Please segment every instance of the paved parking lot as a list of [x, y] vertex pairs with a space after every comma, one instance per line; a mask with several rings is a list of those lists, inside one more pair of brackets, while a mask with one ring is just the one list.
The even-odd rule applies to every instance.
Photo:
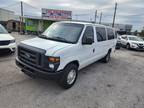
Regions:
[[[74, 87], [68, 90], [64, 90], [59, 87], [54, 81], [38, 79], [32, 79], [22, 73], [19, 68], [15, 64], [15, 55], [1, 55], [0, 58], [0, 108], [144, 108], [144, 52], [132, 51], [128, 51], [124, 49], [116, 51], [112, 56], [110, 63], [104, 64], [99, 62], [95, 63], [84, 69], [80, 71], [78, 79]], [[16, 34], [13, 34], [14, 38], [15, 36], [18, 44], [22, 40], [30, 38], [33, 38], [33, 36], [20, 36]]]

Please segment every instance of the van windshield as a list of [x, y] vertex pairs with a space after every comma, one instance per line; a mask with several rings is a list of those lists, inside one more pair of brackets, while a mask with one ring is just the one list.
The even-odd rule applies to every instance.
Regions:
[[44, 32], [42, 36], [39, 37], [51, 40], [63, 42], [68, 43], [73, 43], [73, 44], [77, 43], [78, 40], [83, 29], [84, 25], [80, 24], [68, 23], [55, 23], [53, 24]]
[[6, 29], [1, 25], [0, 26], [0, 34], [7, 34], [8, 33]]

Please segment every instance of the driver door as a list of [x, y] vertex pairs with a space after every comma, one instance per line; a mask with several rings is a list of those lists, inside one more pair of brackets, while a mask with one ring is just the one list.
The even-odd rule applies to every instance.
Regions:
[[80, 47], [80, 54], [82, 55], [79, 56], [80, 60], [81, 66], [84, 67], [94, 62], [95, 61], [94, 58], [95, 49], [94, 42], [94, 37], [95, 39], [94, 34], [94, 30], [93, 26], [87, 26], [83, 35], [82, 40], [83, 42], [84, 38], [88, 37], [91, 38], [92, 38], [93, 42], [92, 44], [82, 44]]

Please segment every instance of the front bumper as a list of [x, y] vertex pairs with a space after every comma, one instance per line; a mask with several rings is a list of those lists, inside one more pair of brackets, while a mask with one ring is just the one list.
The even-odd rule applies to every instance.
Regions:
[[131, 45], [131, 49], [142, 51], [144, 51], [144, 46]]
[[144, 48], [131, 48], [138, 51], [144, 51]]
[[121, 47], [121, 43], [117, 42], [116, 44], [116, 48], [120, 48]]
[[54, 72], [44, 71], [44, 70], [33, 67], [24, 63], [17, 58], [16, 59], [16, 65], [18, 66], [23, 70], [21, 71], [30, 76], [32, 76], [44, 78], [59, 78], [63, 73], [62, 69], [61, 71], [52, 71]]
[[15, 51], [16, 47], [16, 43], [10, 43], [12, 44], [1, 46], [0, 45], [0, 50], [3, 49], [8, 49], [13, 52]]

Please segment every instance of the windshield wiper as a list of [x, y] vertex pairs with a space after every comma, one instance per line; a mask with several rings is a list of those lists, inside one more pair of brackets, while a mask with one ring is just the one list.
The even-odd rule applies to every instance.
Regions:
[[62, 40], [67, 41], [65, 38], [59, 37], [53, 37], [53, 38]]
[[53, 37], [51, 38], [56, 39], [64, 42], [71, 43], [71, 42], [62, 37]]
[[40, 35], [37, 37], [42, 37], [42, 38], [47, 36], [45, 35]]
[[68, 43], [73, 43], [69, 41], [64, 38], [60, 37], [54, 37], [56, 36], [50, 37], [45, 36], [47, 35], [41, 35], [38, 37], [45, 39], [53, 40], [58, 41], [60, 41]]

